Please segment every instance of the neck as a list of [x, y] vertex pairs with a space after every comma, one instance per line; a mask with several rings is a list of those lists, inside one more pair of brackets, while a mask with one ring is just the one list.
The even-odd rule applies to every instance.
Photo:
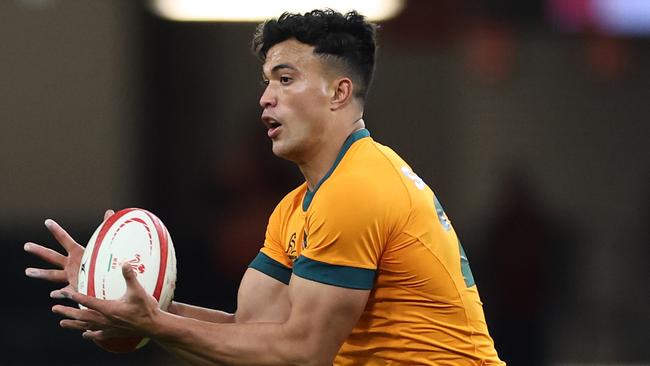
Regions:
[[312, 192], [332, 167], [344, 143], [350, 134], [361, 129], [365, 128], [364, 120], [360, 118], [345, 128], [340, 128], [336, 129], [331, 133], [318, 151], [315, 151], [313, 157], [297, 164], [303, 175], [309, 188]]

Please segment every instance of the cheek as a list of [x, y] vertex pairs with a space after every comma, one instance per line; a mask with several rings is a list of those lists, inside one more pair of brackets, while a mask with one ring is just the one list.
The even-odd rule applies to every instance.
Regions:
[[328, 109], [328, 99], [325, 89], [314, 87], [306, 89], [298, 95], [297, 94], [296, 102], [299, 108], [298, 112], [304, 115], [308, 115], [316, 119], [323, 118]]
[[328, 99], [328, 84], [322, 80], [318, 79], [311, 78], [309, 79], [302, 80], [295, 85], [293, 91], [296, 97], [303, 100], [303, 101], [307, 101], [311, 104], [318, 103], [318, 105], [324, 105]]

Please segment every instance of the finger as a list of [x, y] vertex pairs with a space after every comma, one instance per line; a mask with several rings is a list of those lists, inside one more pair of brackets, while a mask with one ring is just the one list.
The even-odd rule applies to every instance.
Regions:
[[57, 299], [64, 299], [66, 298], [64, 295], [65, 292], [74, 291], [74, 289], [69, 285], [65, 287], [60, 289], [51, 291], [50, 294], [50, 298]]
[[105, 330], [86, 330], [82, 335], [83, 338], [88, 340], [99, 341], [104, 341], [115, 337], [109, 334], [109, 332]]
[[96, 340], [104, 340], [114, 338], [121, 338], [137, 336], [140, 334], [129, 331], [123, 329], [110, 327], [99, 329], [89, 329], [84, 332], [84, 338]]
[[105, 317], [100, 313], [94, 310], [90, 309], [80, 309], [75, 307], [71, 307], [63, 305], [55, 305], [52, 307], [52, 311], [57, 314], [62, 315], [70, 320], [72, 320], [89, 323], [94, 325], [94, 328], [98, 329], [99, 326], [104, 326], [108, 323]]
[[99, 340], [103, 340], [103, 331], [101, 330], [94, 331], [90, 330], [87, 330], [81, 334], [84, 339], [91, 340], [95, 340], [95, 341]]
[[30, 242], [24, 244], [24, 250], [29, 253], [35, 255], [40, 258], [52, 264], [62, 267], [65, 265], [66, 257], [59, 253], [49, 248]]
[[89, 320], [89, 316], [85, 314], [85, 310], [73, 307], [62, 305], [54, 305], [52, 308], [52, 312], [63, 316], [70, 319], [75, 320], [85, 321]]
[[70, 289], [60, 289], [60, 295], [77, 303], [102, 314], [106, 313], [110, 304], [115, 301], [98, 299], [97, 298], [84, 295]]
[[65, 299], [65, 297], [61, 292], [61, 290], [55, 290], [50, 292], [50, 298], [55, 299]]
[[104, 214], [104, 221], [105, 221], [113, 215], [116, 213], [111, 209], [108, 209]]
[[40, 269], [36, 268], [30, 268], [25, 269], [26, 276], [34, 278], [46, 280], [54, 282], [68, 282], [67, 277], [65, 271], [61, 270]]
[[135, 272], [127, 261], [126, 262], [122, 264], [122, 273], [127, 285], [127, 293], [132, 293], [141, 291], [143, 289], [141, 285], [137, 279]]
[[84, 321], [67, 319], [62, 319], [59, 323], [62, 328], [73, 329], [77, 330], [86, 331], [92, 328], [97, 328], [96, 326], [94, 327], [88, 322]]
[[125, 261], [122, 265], [121, 268], [124, 279], [125, 279], [128, 287], [129, 284], [133, 285], [133, 281], [137, 282], [135, 273], [134, 272], [130, 264], [130, 263]]
[[58, 223], [51, 219], [45, 220], [45, 225], [55, 238], [65, 249], [68, 252], [72, 251], [75, 247], [81, 247]]

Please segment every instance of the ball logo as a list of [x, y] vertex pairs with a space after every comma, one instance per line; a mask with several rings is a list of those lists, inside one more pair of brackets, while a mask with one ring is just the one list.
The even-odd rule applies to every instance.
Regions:
[[[88, 242], [81, 261], [77, 284], [79, 292], [101, 299], [114, 300], [124, 296], [126, 284], [121, 273], [122, 266], [127, 263], [132, 269], [143, 289], [157, 300], [160, 308], [165, 311], [173, 299], [176, 279], [176, 260], [174, 248], [169, 233], [161, 221], [153, 214], [145, 210], [134, 208], [129, 208], [117, 212], [100, 224]], [[111, 338], [95, 342], [108, 351], [119, 353], [134, 351], [147, 343], [148, 338], [139, 335], [123, 338]]]
[[129, 260], [123, 261], [119, 261], [116, 257], [112, 257], [111, 253], [111, 268], [108, 270], [113, 270], [117, 269], [121, 267], [123, 263], [128, 262], [136, 275], [145, 273], [146, 266], [141, 262], [141, 255], [136, 253], [134, 258]]

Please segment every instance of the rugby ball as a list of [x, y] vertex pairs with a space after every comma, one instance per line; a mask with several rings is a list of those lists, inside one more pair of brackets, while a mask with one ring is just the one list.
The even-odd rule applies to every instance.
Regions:
[[[126, 284], [121, 269], [123, 263], [128, 262], [135, 272], [137, 279], [144, 289], [157, 300], [161, 309], [166, 310], [172, 300], [175, 288], [176, 276], [176, 259], [173, 244], [168, 231], [162, 222], [151, 212], [136, 208], [129, 208], [117, 212], [100, 225], [89, 240], [82, 257], [78, 278], [78, 292], [101, 299], [113, 300], [121, 298], [126, 293]], [[145, 337], [127, 337], [123, 338], [114, 338], [96, 342], [99, 346], [113, 353], [124, 353], [133, 351], [145, 345], [149, 339]]]

